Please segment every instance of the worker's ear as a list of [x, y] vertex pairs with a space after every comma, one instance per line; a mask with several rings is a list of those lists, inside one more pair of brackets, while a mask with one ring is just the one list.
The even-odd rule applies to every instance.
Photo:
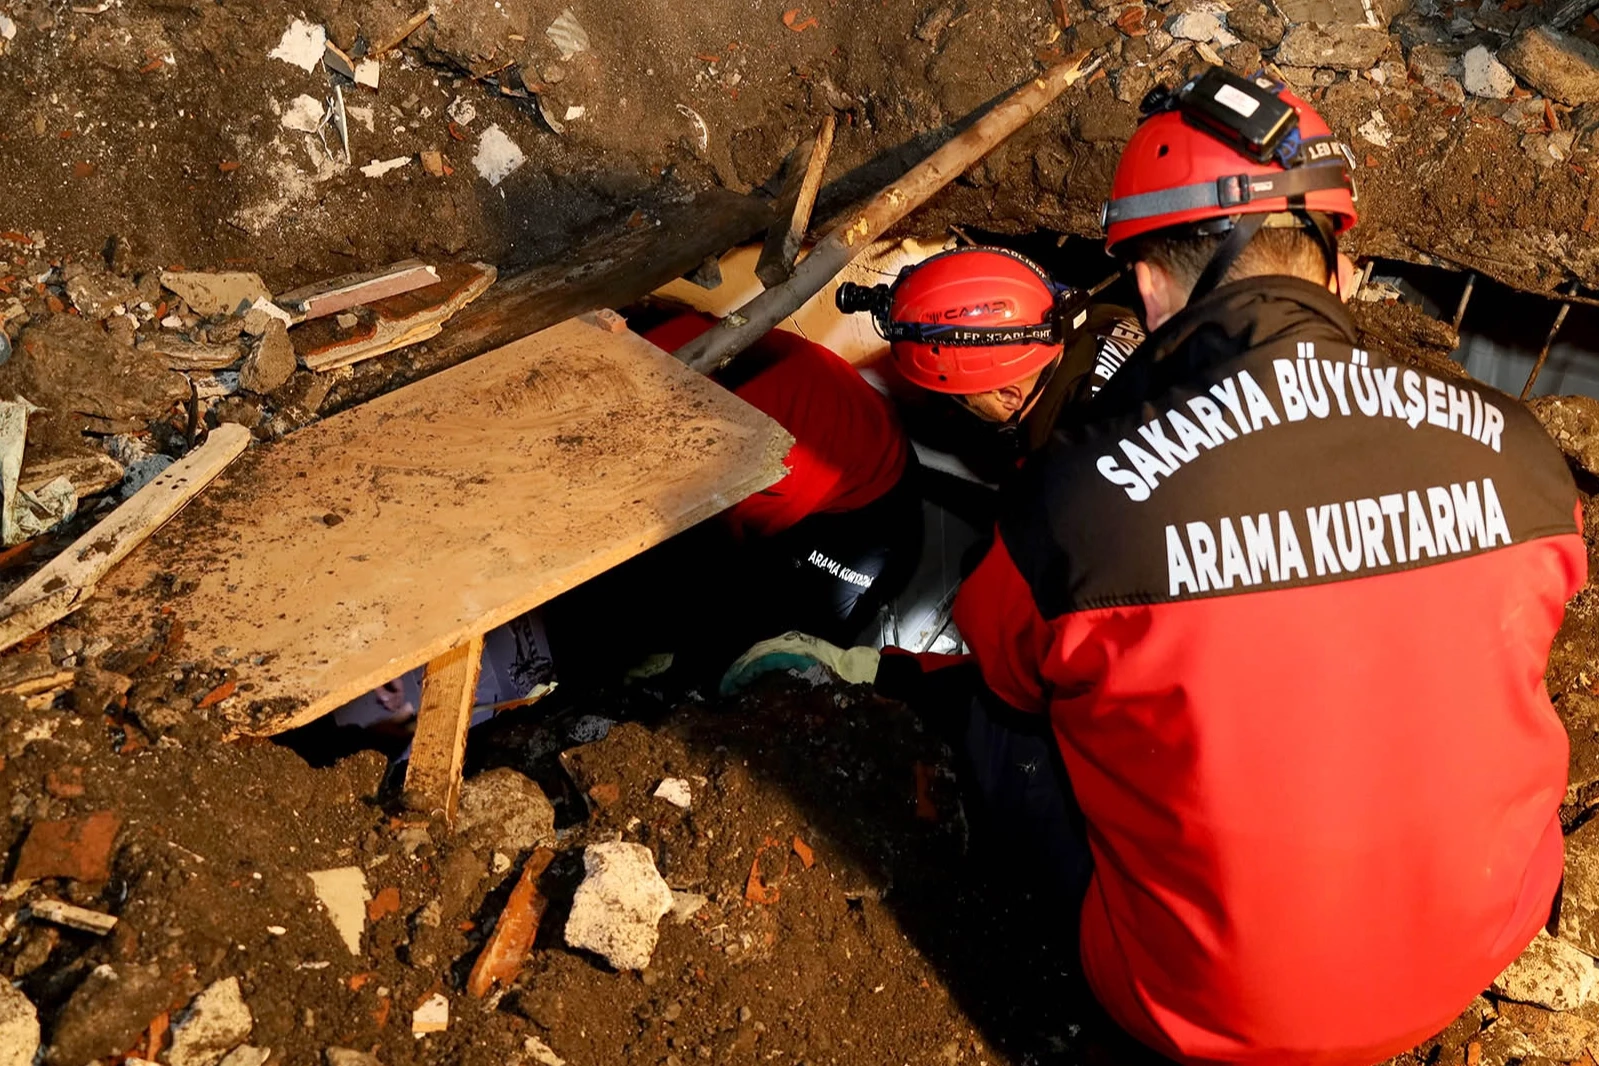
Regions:
[[1337, 253], [1337, 275], [1329, 281], [1328, 288], [1346, 302], [1350, 299], [1354, 292], [1355, 284], [1360, 272], [1351, 258], [1341, 251]]
[[994, 393], [999, 403], [1007, 414], [1013, 414], [1022, 409], [1028, 398], [1030, 389], [1024, 389], [1020, 383], [1003, 386]]
[[1140, 260], [1134, 263], [1134, 274], [1138, 290], [1144, 305], [1146, 326], [1152, 331], [1158, 328], [1177, 313], [1187, 303], [1188, 289], [1178, 284], [1172, 276], [1161, 265]]

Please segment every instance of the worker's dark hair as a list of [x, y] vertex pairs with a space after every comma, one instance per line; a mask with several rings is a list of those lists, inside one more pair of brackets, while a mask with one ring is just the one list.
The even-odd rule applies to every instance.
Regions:
[[[1312, 231], [1296, 227], [1267, 227], [1255, 235], [1220, 281], [1224, 283], [1247, 277], [1271, 275], [1289, 275], [1322, 284], [1329, 280], [1327, 261], [1323, 248]], [[1182, 231], [1162, 230], [1143, 238], [1132, 247], [1129, 258], [1159, 266], [1184, 288], [1192, 289], [1227, 235], [1196, 235]]]

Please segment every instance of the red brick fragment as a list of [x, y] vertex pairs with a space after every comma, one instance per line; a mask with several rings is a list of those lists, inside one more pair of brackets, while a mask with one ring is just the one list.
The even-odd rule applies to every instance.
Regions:
[[50, 795], [63, 799], [77, 798], [85, 795], [82, 767], [69, 766], [47, 772], [45, 779], [45, 788]]
[[377, 922], [383, 918], [399, 912], [401, 908], [401, 896], [397, 886], [389, 886], [378, 892], [376, 896], [369, 901], [367, 907], [368, 919], [373, 922]]
[[22, 847], [13, 877], [16, 881], [59, 877], [86, 882], [102, 882], [108, 879], [116, 836], [122, 824], [121, 818], [109, 811], [100, 811], [82, 818], [34, 823]]
[[486, 996], [496, 984], [510, 985], [519, 974], [533, 945], [547, 902], [537, 891], [537, 881], [554, 859], [554, 851], [540, 847], [528, 860], [488, 942], [473, 967], [466, 986], [469, 993], [478, 998]]

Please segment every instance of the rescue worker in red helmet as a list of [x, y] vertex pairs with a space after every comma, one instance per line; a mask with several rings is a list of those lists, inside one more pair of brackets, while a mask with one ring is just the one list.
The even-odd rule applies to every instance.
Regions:
[[[842, 285], [836, 297], [841, 311], [872, 313], [883, 336], [890, 341], [890, 362], [898, 379], [917, 390], [949, 398], [966, 413], [957, 420], [938, 417], [947, 407], [925, 405], [901, 394], [903, 412], [915, 439], [956, 454], [988, 481], [1002, 481], [1020, 458], [1044, 446], [1062, 413], [1092, 396], [1145, 336], [1132, 310], [1091, 301], [1087, 292], [1055, 284], [1041, 267], [1021, 254], [1003, 248], [971, 246], [940, 253], [906, 269], [892, 286]], [[972, 415], [983, 424], [974, 431]]]
[[[1337, 293], [1337, 237], [1356, 223], [1350, 162], [1316, 111], [1284, 87], [1211, 68], [1149, 106], [1122, 156], [1106, 209], [1107, 245], [1132, 265], [1152, 334], [1096, 397], [1094, 415], [1029, 463], [1003, 505], [993, 548], [962, 587], [953, 614], [989, 694], [971, 711], [972, 736], [988, 739], [989, 793], [1041, 828], [1041, 850], [1066, 838], [1023, 759], [1026, 742], [988, 704], [1047, 723], [1081, 814], [1093, 873], [1080, 912], [1085, 977], [1111, 1016], [1140, 1041], [1180, 1063], [1367, 1066], [1404, 1051], [1447, 1026], [1546, 925], [1563, 868], [1559, 808], [1566, 786], [1567, 740], [1542, 682], [1565, 602], [1585, 584], [1586, 562], [1572, 477], [1547, 436], [1523, 408], [1483, 385], [1435, 378], [1362, 347]], [[870, 674], [856, 648], [841, 665], [856, 679]]]

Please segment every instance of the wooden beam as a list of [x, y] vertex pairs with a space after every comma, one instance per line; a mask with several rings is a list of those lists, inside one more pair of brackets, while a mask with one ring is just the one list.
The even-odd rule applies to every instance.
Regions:
[[786, 282], [793, 274], [801, 245], [807, 232], [833, 144], [837, 118], [830, 114], [824, 118], [807, 155], [796, 152], [790, 164], [783, 189], [776, 206], [776, 220], [768, 232], [755, 272], [763, 284], [769, 288]]
[[404, 801], [409, 808], [431, 814], [442, 814], [447, 824], [453, 824], [460, 793], [467, 731], [472, 713], [482, 657], [484, 638], [480, 633], [430, 662], [425, 670], [416, 729], [404, 786]]
[[213, 429], [204, 444], [171, 466], [19, 586], [0, 603], [0, 652], [74, 611], [90, 594], [104, 575], [188, 503], [244, 451], [252, 436], [247, 428], [230, 422]]
[[852, 211], [814, 247], [789, 280], [760, 294], [707, 332], [672, 353], [693, 370], [709, 374], [719, 370], [819, 292], [842, 269], [883, 234], [976, 163], [1035, 116], [1066, 89], [1091, 74], [1098, 66], [1085, 50], [1053, 66], [1036, 79], [1020, 87], [866, 203], [862, 209]]

